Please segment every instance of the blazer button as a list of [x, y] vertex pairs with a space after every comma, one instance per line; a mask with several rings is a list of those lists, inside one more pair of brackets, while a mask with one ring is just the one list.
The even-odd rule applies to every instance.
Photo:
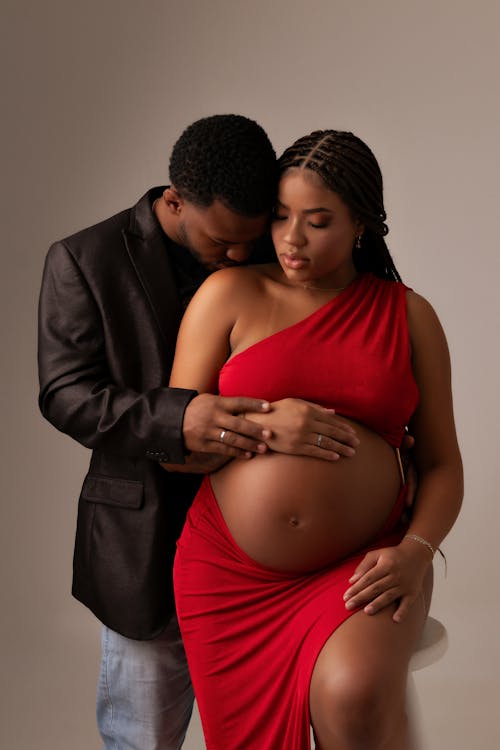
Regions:
[[161, 450], [153, 450], [149, 449], [145, 451], [146, 457], [150, 458], [159, 462], [168, 462], [170, 456], [165, 452]]

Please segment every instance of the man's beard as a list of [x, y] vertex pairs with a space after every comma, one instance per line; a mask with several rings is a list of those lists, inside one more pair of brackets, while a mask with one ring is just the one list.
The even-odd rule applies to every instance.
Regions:
[[236, 263], [225, 257], [215, 260], [211, 262], [207, 262], [197, 250], [193, 246], [190, 240], [189, 235], [184, 222], [180, 222], [178, 228], [178, 243], [187, 249], [194, 259], [208, 271], [211, 272], [224, 268], [242, 264]]
[[180, 222], [178, 226], [178, 244], [186, 248], [195, 259], [202, 265], [204, 265], [198, 253], [192, 245], [184, 222]]

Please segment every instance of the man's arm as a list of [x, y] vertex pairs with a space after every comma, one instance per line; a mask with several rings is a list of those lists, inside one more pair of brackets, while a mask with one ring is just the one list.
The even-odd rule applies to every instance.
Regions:
[[[159, 387], [142, 392], [117, 384], [107, 350], [102, 316], [116, 314], [116, 310], [101, 310], [87, 280], [69, 248], [63, 243], [55, 243], [47, 256], [42, 283], [39, 307], [39, 341], [38, 352], [40, 387], [39, 403], [42, 413], [55, 427], [89, 448], [99, 448], [132, 457], [147, 457], [154, 460], [183, 464], [185, 450], [197, 449], [195, 445], [184, 445], [183, 426], [185, 410], [197, 394], [193, 389]], [[192, 411], [198, 417], [196, 429], [199, 439], [218, 433], [217, 421], [220, 411], [228, 416], [246, 409], [259, 410], [261, 402], [254, 399], [227, 399], [216, 411], [203, 409], [206, 418], [200, 420], [200, 410], [195, 405]], [[256, 451], [263, 432], [258, 425], [250, 424], [248, 449]], [[234, 448], [229, 455], [237, 455], [244, 452]]]
[[182, 462], [184, 453], [181, 428], [185, 408], [195, 394], [194, 390], [157, 388], [142, 393], [119, 385], [114, 381], [107, 358], [102, 318], [98, 303], [72, 254], [64, 243], [55, 243], [49, 252], [45, 266], [40, 296], [38, 354], [40, 386], [39, 403], [43, 415], [56, 427], [89, 448], [107, 449], [133, 457], [148, 456], [152, 458]]

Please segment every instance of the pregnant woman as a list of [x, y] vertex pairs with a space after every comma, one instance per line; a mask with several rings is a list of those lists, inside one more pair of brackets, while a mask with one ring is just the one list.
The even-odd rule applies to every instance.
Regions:
[[[204, 283], [188, 307], [179, 335], [170, 385], [206, 392], [262, 398], [272, 402], [293, 396], [336, 409], [355, 429], [360, 442], [353, 456], [333, 461], [268, 452], [247, 461], [234, 460], [206, 477], [191, 509], [178, 546], [174, 574], [178, 614], [208, 750], [306, 750], [312, 725], [319, 750], [404, 750], [408, 745], [405, 699], [408, 662], [428, 612], [432, 583], [432, 557], [458, 515], [462, 493], [461, 463], [453, 419], [448, 351], [442, 329], [429, 303], [401, 283], [385, 243], [386, 226], [380, 169], [369, 147], [349, 132], [317, 131], [296, 141], [281, 157], [279, 194], [272, 229], [278, 263], [216, 272]], [[408, 424], [415, 439], [419, 485], [411, 520], [404, 521], [405, 488], [398, 449]], [[312, 432], [309, 442], [320, 445], [329, 438]], [[266, 426], [266, 414], [248, 415]], [[231, 439], [223, 430], [219, 440]]]

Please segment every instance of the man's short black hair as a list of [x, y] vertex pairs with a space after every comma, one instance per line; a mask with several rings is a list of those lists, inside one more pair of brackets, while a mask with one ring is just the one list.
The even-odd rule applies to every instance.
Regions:
[[275, 152], [264, 129], [254, 121], [243, 116], [231, 114], [210, 116], [196, 121], [185, 130], [174, 145], [170, 161], [170, 181], [184, 199], [199, 206], [208, 207], [217, 199], [234, 212], [250, 217], [258, 216], [272, 209], [276, 198], [277, 180], [277, 165]]

